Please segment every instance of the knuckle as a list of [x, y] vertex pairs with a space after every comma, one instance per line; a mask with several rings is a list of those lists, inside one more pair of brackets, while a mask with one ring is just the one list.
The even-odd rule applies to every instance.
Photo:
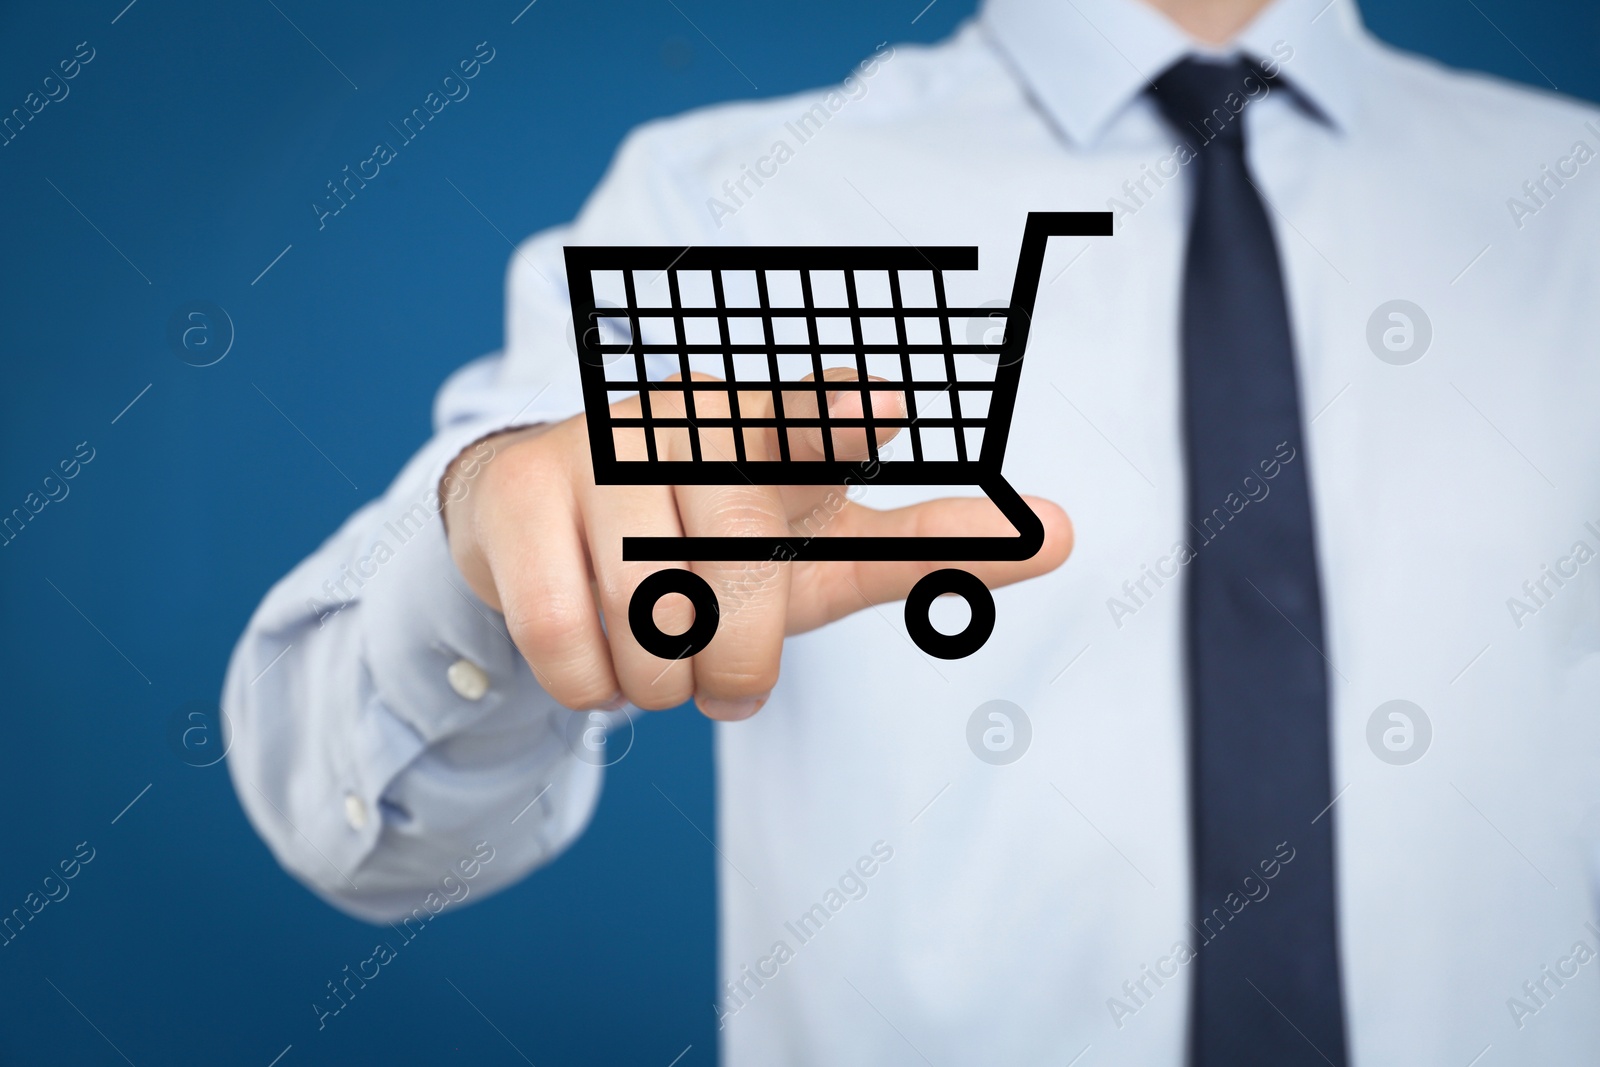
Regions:
[[694, 686], [682, 681], [668, 686], [665, 679], [652, 686], [637, 690], [624, 688], [621, 693], [626, 693], [630, 702], [646, 712], [662, 712], [679, 704], [685, 704], [694, 694]]
[[778, 658], [775, 653], [764, 659], [722, 666], [704, 671], [698, 679], [697, 690], [709, 696], [721, 698], [739, 698], [764, 696], [772, 690], [778, 680], [779, 670]]
[[679, 634], [688, 630], [695, 620], [695, 608], [681, 596], [668, 596], [657, 602], [653, 615], [656, 626], [665, 633]]
[[551, 651], [572, 647], [589, 622], [587, 610], [575, 602], [563, 597], [543, 596], [531, 610], [519, 607], [508, 609], [506, 621], [514, 642], [522, 650]]
[[753, 495], [748, 489], [729, 487], [710, 496], [708, 501], [712, 525], [721, 533], [728, 536], [759, 536], [783, 529], [784, 522], [773, 500]]
[[472, 483], [482, 486], [500, 502], [545, 497], [550, 493], [559, 468], [555, 450], [559, 448], [558, 440], [541, 435], [519, 440], [503, 448], [481, 466]]
[[634, 592], [651, 572], [649, 565], [642, 566], [623, 563], [615, 566], [596, 568], [595, 582], [604, 610], [610, 615], [625, 618]]
[[[720, 575], [716, 581], [719, 610], [724, 622], [742, 614], [746, 620], [760, 620], [764, 614], [775, 615], [783, 610], [787, 588], [780, 582], [778, 572], [764, 573], [758, 570], [739, 570]], [[687, 611], [684, 615], [684, 625], [688, 625], [689, 620]], [[744, 620], [739, 625], [748, 625]]]
[[622, 692], [633, 705], [649, 712], [661, 712], [684, 702], [694, 695], [694, 670], [687, 658], [672, 662], [663, 670], [657, 664], [664, 661], [655, 660], [640, 669], [631, 670], [622, 676]]
[[546, 686], [547, 693], [560, 704], [569, 710], [577, 712], [592, 710], [602, 706], [613, 698], [615, 689], [598, 681], [553, 677]]

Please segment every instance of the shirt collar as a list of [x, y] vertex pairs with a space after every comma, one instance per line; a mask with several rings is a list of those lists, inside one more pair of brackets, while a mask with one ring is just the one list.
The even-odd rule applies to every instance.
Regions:
[[[1187, 54], [1246, 54], [1259, 60], [1279, 60], [1284, 78], [1337, 128], [1347, 129], [1355, 111], [1357, 86], [1356, 52], [1366, 37], [1354, 0], [1274, 0], [1229, 45], [1219, 50], [1192, 40], [1177, 25], [1140, 0], [986, 0], [979, 19], [1037, 99], [1075, 144], [1092, 145], [1113, 118], [1168, 66]], [[1287, 60], [1281, 59], [1285, 48], [1293, 50]]]

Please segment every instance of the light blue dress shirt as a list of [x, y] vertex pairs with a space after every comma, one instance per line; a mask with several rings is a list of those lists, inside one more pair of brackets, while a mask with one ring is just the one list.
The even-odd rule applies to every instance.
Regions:
[[[333, 905], [372, 920], [406, 915], [479, 840], [496, 850], [473, 884], [480, 892], [520, 879], [580, 834], [600, 793], [593, 724], [552, 704], [492, 613], [454, 571], [437, 513], [439, 476], [453, 457], [494, 431], [581, 411], [561, 248], [569, 244], [978, 244], [981, 269], [947, 277], [955, 305], [1005, 300], [1028, 210], [1114, 210], [1115, 237], [1056, 241], [1046, 262], [1005, 472], [1014, 486], [1062, 502], [1077, 524], [1076, 554], [1056, 573], [996, 592], [998, 627], [985, 649], [962, 662], [931, 661], [908, 642], [897, 609], [871, 609], [787, 643], [780, 685], [754, 720], [717, 727], [723, 1047], [726, 1063], [1182, 1064], [1194, 911], [1224, 906], [1237, 924], [1273, 905], [1268, 881], [1225, 902], [1189, 901], [1182, 640], [1184, 530], [1177, 305], [1186, 212], [1184, 156], [1141, 92], [1149, 79], [1195, 46], [1161, 16], [1130, 0], [991, 0], [973, 22], [936, 47], [884, 47], [834, 89], [704, 110], [635, 131], [575, 222], [524, 241], [509, 264], [505, 350], [461, 368], [438, 394], [435, 435], [392, 484], [267, 594], [233, 656], [224, 701], [236, 731], [229, 764], [246, 812], [284, 866]], [[1240, 104], [1254, 177], [1270, 209], [1286, 273], [1301, 385], [1309, 467], [1326, 603], [1336, 803], [1304, 819], [1334, 818], [1351, 1054], [1357, 1064], [1592, 1064], [1600, 1051], [1600, 931], [1594, 904], [1600, 841], [1600, 161], [1600, 115], [1591, 107], [1398, 53], [1367, 35], [1350, 0], [1277, 0], [1236, 42], [1292, 85]], [[1272, 506], [1269, 484], [1244, 472], [1228, 511]], [[877, 507], [914, 500], [913, 490], [874, 484], [860, 498]]]

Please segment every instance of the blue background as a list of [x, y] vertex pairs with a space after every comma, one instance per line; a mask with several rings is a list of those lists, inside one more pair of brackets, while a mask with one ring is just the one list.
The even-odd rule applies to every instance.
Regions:
[[[96, 456], [0, 555], [0, 913], [10, 913], [83, 840], [97, 855], [0, 956], [0, 1063], [250, 1064], [350, 1062], [596, 1063], [705, 1064], [716, 1060], [714, 852], [697, 830], [714, 827], [709, 727], [688, 709], [642, 719], [633, 751], [611, 771], [595, 824], [568, 854], [520, 886], [438, 920], [320, 1033], [310, 1006], [343, 967], [370, 956], [378, 932], [326, 908], [279, 870], [245, 821], [223, 767], [189, 767], [168, 741], [173, 718], [195, 702], [214, 702], [232, 644], [265, 589], [384, 484], [427, 435], [431, 394], [452, 368], [499, 345], [507, 241], [570, 218], [630, 126], [712, 101], [796, 91], [836, 80], [880, 41], [936, 41], [972, 11], [972, 2], [916, 0], [754, 4], [717, 0], [540, 0], [513, 22], [525, 1], [320, 5], [284, 0], [217, 5], [188, 0], [14, 5], [0, 17], [0, 111], [9, 112], [85, 39], [97, 56], [0, 156], [0, 514], [10, 513], [83, 440]], [[1368, 23], [1386, 40], [1458, 64], [1600, 100], [1600, 9], [1579, 0], [1399, 0], [1369, 4]], [[470, 88], [320, 233], [309, 204], [346, 163], [353, 166], [481, 40], [497, 51]], [[203, 369], [181, 363], [165, 342], [168, 317], [197, 297], [226, 307], [238, 336], [226, 360]]]

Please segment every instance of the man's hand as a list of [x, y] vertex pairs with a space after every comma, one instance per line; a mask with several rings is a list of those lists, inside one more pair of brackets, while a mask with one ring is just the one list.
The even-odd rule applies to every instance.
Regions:
[[[623, 561], [624, 536], [1009, 536], [1013, 528], [987, 499], [943, 499], [883, 512], [847, 501], [842, 486], [706, 486], [594, 485], [586, 418], [578, 416], [558, 424], [511, 431], [490, 439], [495, 454], [475, 472], [470, 490], [447, 502], [445, 516], [452, 555], [473, 592], [504, 615], [513, 640], [549, 693], [570, 709], [615, 708], [627, 701], [646, 709], [666, 709], [694, 697], [704, 714], [723, 721], [747, 718], [761, 708], [778, 676], [783, 640], [874, 604], [902, 600], [920, 577], [947, 564], [940, 562]], [[633, 591], [649, 574], [673, 566], [692, 569], [718, 593], [722, 622], [709, 646], [691, 658], [666, 661], [643, 650], [626, 624]], [[991, 588], [1046, 573], [1063, 563], [1072, 548], [1072, 525], [1063, 510], [1048, 501], [1027, 498], [1046, 528], [1044, 547], [1029, 561], [959, 562]], [[656, 606], [655, 621], [667, 634], [686, 631], [694, 617], [685, 597], [668, 595]], [[864, 460], [869, 456], [864, 429], [831, 430], [835, 459]], [[822, 430], [790, 430], [790, 457], [795, 460], [823, 460]], [[831, 414], [839, 418], [861, 418], [861, 391], [843, 387], [825, 390]], [[757, 461], [780, 455], [775, 429], [745, 429], [747, 458]], [[672, 461], [692, 458], [686, 430], [657, 430], [658, 456]], [[818, 390], [796, 386], [783, 392], [784, 411], [793, 418], [817, 413]], [[732, 430], [701, 429], [700, 442], [705, 459], [734, 458]], [[696, 391], [693, 404], [699, 417], [727, 417], [727, 391]], [[643, 431], [617, 430], [618, 460], [645, 460]], [[872, 391], [875, 418], [904, 418], [903, 400], [897, 392]], [[683, 417], [683, 392], [651, 392], [653, 414]], [[771, 415], [771, 392], [739, 391], [741, 414]], [[641, 403], [636, 395], [611, 406], [614, 416], [638, 418]], [[795, 525], [820, 514], [828, 516], [824, 530]], [[825, 373], [826, 381], [854, 381], [853, 371]], [[878, 431], [880, 446], [899, 431], [888, 426]]]

